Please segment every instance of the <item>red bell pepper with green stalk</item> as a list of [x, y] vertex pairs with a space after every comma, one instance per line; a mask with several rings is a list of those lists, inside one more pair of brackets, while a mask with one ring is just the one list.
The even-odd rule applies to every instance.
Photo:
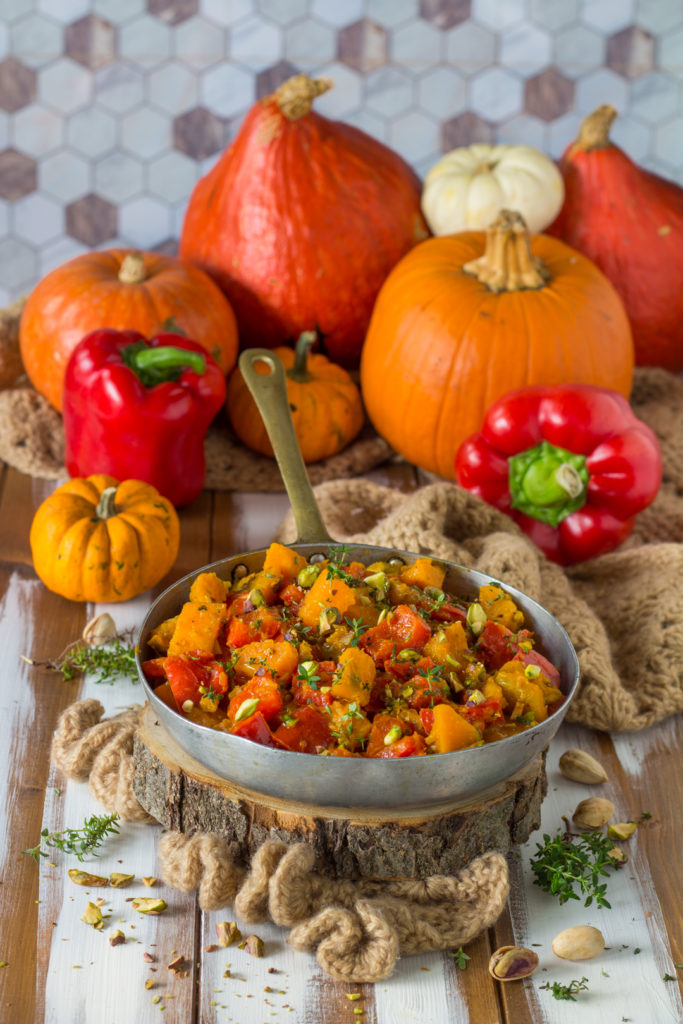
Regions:
[[464, 441], [456, 454], [455, 467], [458, 484], [511, 516], [549, 558], [561, 564], [571, 564], [606, 553], [621, 544], [631, 532], [636, 515], [654, 500], [661, 482], [662, 468], [659, 444], [652, 430], [635, 416], [626, 399], [614, 390], [579, 383], [554, 386], [532, 386], [508, 392], [487, 410], [481, 430]]
[[197, 343], [175, 333], [162, 333], [148, 340], [134, 330], [101, 329], [84, 337], [73, 351], [66, 368], [63, 403], [67, 471], [73, 476], [84, 477], [95, 474], [107, 473], [119, 480], [136, 479], [152, 484], [176, 506], [188, 505], [203, 489], [205, 472], [204, 439], [208, 426], [224, 403], [226, 386], [224, 375], [215, 360]]

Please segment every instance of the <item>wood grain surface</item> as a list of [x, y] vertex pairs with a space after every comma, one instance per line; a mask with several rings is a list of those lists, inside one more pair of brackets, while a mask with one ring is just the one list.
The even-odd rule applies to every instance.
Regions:
[[[465, 970], [448, 953], [402, 958], [390, 978], [374, 986], [332, 983], [310, 955], [294, 952], [286, 943], [286, 932], [270, 924], [253, 928], [266, 943], [266, 957], [255, 960], [236, 948], [213, 950], [216, 923], [230, 919], [231, 910], [201, 913], [193, 895], [168, 890], [159, 883], [149, 890], [139, 880], [158, 871], [155, 849], [162, 827], [125, 824], [85, 868], [101, 875], [117, 870], [137, 875], [130, 889], [87, 890], [73, 885], [66, 873], [76, 858], [55, 850], [38, 865], [22, 851], [37, 844], [41, 830], [80, 826], [87, 815], [102, 812], [84, 783], [69, 782], [49, 764], [50, 740], [61, 711], [78, 697], [97, 697], [110, 715], [140, 699], [140, 689], [125, 679], [105, 687], [88, 678], [71, 681], [24, 663], [22, 654], [41, 660], [58, 655], [96, 611], [110, 610], [120, 629], [138, 624], [154, 592], [120, 606], [79, 606], [48, 592], [33, 574], [28, 539], [31, 515], [53, 487], [3, 467], [0, 478], [0, 748], [4, 784], [1, 801], [0, 963], [0, 1024], [200, 1024], [343, 1024], [359, 1019], [365, 1024], [589, 1024], [680, 1024], [683, 1018], [680, 984], [683, 963], [681, 818], [683, 733], [680, 717], [639, 734], [611, 736], [564, 725], [551, 745], [548, 761], [549, 792], [543, 804], [541, 828], [511, 861], [510, 906], [497, 925], [468, 946]], [[610, 778], [599, 790], [617, 805], [617, 820], [645, 818], [628, 844], [629, 863], [608, 880], [611, 910], [559, 903], [534, 885], [529, 860], [544, 831], [553, 835], [587, 790], [563, 778], [556, 768], [560, 753], [577, 745], [601, 759]], [[178, 561], [164, 585], [212, 560], [266, 545], [289, 506], [284, 494], [204, 494], [181, 514], [182, 543]], [[534, 944], [542, 961], [530, 982], [499, 985], [486, 972], [491, 950], [512, 942]], [[608, 949], [596, 960], [573, 964], [555, 959], [549, 947], [556, 932], [576, 923], [591, 923], [603, 930]], [[409, 490], [417, 484], [411, 467], [396, 464], [370, 475], [377, 482]], [[134, 914], [127, 899], [152, 893], [164, 897], [170, 909], [157, 919]], [[557, 1001], [543, 984], [587, 977], [589, 989], [573, 1002]], [[99, 933], [80, 921], [87, 902], [104, 893], [105, 928]], [[186, 957], [187, 971], [176, 975], [166, 967], [177, 954]], [[125, 931], [126, 944], [111, 948], [108, 939], [116, 927]]]

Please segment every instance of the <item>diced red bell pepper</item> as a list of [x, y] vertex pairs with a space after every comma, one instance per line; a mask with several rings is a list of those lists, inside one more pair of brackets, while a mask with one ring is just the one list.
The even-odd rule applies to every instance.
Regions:
[[316, 663], [315, 674], [318, 678], [313, 687], [304, 679], [295, 675], [291, 684], [295, 705], [302, 706], [311, 704], [319, 707], [331, 704], [335, 697], [329, 692], [322, 692], [322, 688], [330, 688], [334, 680], [333, 674], [336, 668], [336, 663], [332, 661]]
[[432, 631], [422, 618], [407, 605], [399, 605], [393, 611], [389, 613], [380, 627], [386, 623], [389, 637], [397, 640], [402, 647], [420, 651], [429, 639]]
[[446, 601], [436, 609], [431, 612], [431, 617], [437, 621], [452, 622], [459, 621], [465, 624], [466, 620], [466, 614], [465, 610], [450, 602]]
[[251, 641], [251, 632], [248, 624], [241, 618], [237, 617], [230, 619], [226, 637], [226, 642], [228, 646], [234, 649], [242, 647]]
[[490, 722], [501, 717], [501, 708], [500, 701], [493, 698], [488, 698], [479, 704], [465, 705], [461, 706], [460, 712], [467, 721], [471, 724], [479, 727], [484, 723], [488, 724]]
[[423, 755], [426, 755], [426, 746], [425, 739], [417, 733], [412, 733], [401, 738], [386, 747], [378, 754], [374, 756], [381, 758], [398, 758]]
[[233, 725], [230, 730], [231, 734], [243, 737], [259, 744], [271, 747], [277, 747], [278, 745], [269, 726], [264, 717], [259, 711], [257, 711], [249, 717]]
[[298, 608], [305, 596], [306, 591], [292, 582], [281, 589], [278, 596], [285, 606], [289, 608]]
[[167, 657], [163, 656], [154, 659], [150, 659], [142, 663], [142, 668], [143, 672], [147, 678], [152, 680], [161, 679], [166, 679], [165, 664]]
[[199, 662], [191, 659], [184, 655], [175, 655], [165, 658], [165, 670], [167, 679], [178, 707], [182, 708], [183, 703], [188, 700], [198, 704], [202, 696], [199, 686], [207, 686], [209, 674]]
[[281, 690], [276, 680], [266, 674], [262, 676], [255, 676], [237, 693], [229, 699], [228, 716], [233, 722], [243, 702], [256, 698], [258, 701], [257, 711], [270, 723], [274, 722], [283, 709], [284, 704]]
[[517, 635], [506, 627], [491, 620], [488, 620], [476, 643], [476, 650], [487, 669], [494, 671], [498, 669], [507, 662], [515, 658], [519, 651]]
[[296, 709], [293, 717], [297, 720], [291, 724], [282, 724], [274, 731], [274, 738], [278, 744], [292, 751], [308, 753], [315, 753], [322, 748], [328, 747], [331, 741], [331, 734], [328, 716], [311, 705], [307, 705]]
[[271, 612], [263, 608], [257, 608], [239, 618], [235, 617], [229, 620], [227, 635], [227, 644], [233, 648], [238, 648], [244, 646], [248, 643], [268, 639], [274, 639], [281, 631], [282, 621]]
[[[445, 680], [435, 679], [429, 679], [424, 676], [414, 675], [404, 685], [402, 692], [408, 706], [413, 709], [420, 709], [434, 706], [450, 699], [451, 695], [450, 688]], [[408, 689], [412, 690], [411, 694], [406, 693]]]
[[432, 707], [421, 708], [419, 713], [422, 724], [425, 731], [425, 735], [429, 735], [433, 729], [434, 715]]

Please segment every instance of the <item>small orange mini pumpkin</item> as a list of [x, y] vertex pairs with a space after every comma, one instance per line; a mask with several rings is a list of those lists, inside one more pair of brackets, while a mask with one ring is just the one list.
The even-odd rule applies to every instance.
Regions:
[[74, 478], [61, 486], [39, 506], [31, 525], [30, 538], [34, 569], [47, 588], [73, 601], [106, 602], [124, 601], [142, 593], [160, 581], [173, 566], [178, 552], [180, 532], [178, 517], [171, 503], [152, 486], [137, 480], [127, 480], [121, 483], [106, 475], [95, 475], [85, 478]]
[[[310, 354], [310, 349], [317, 339], [316, 332], [304, 332], [299, 338], [295, 350], [281, 346], [273, 351], [284, 364], [287, 381], [287, 392], [295, 431], [305, 463], [310, 463], [332, 456], [341, 450], [357, 436], [364, 422], [364, 412], [359, 389], [347, 372], [321, 354]], [[240, 440], [253, 451], [272, 457], [273, 451], [263, 421], [238, 366], [228, 380], [226, 407], [232, 427]], [[254, 367], [259, 372], [259, 362]]]

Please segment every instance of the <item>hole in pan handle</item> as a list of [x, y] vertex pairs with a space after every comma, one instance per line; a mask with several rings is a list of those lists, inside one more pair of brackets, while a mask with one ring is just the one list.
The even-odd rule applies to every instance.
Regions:
[[264, 422], [293, 511], [298, 534], [296, 543], [333, 542], [324, 525], [317, 505], [295, 433], [288, 400], [284, 366], [278, 356], [268, 349], [247, 349], [239, 357], [239, 367]]

